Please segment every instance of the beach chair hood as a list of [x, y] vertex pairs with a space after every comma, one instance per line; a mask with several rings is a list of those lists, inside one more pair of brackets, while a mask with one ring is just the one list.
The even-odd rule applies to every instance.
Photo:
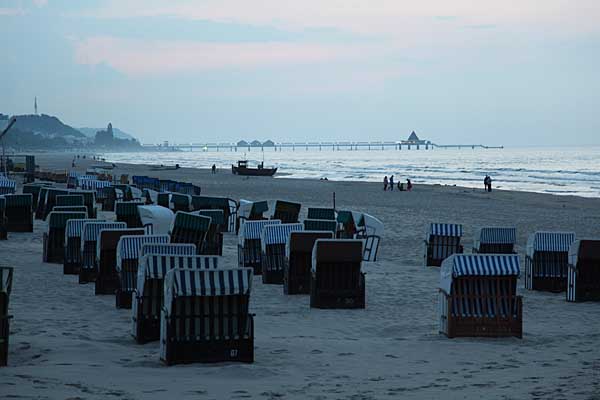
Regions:
[[535, 252], [569, 252], [571, 245], [575, 240], [576, 236], [574, 232], [552, 232], [538, 231], [530, 235], [527, 242], [526, 253], [528, 256], [533, 257]]
[[255, 221], [251, 220], [247, 220], [241, 225], [238, 237], [238, 243], [243, 247], [245, 240], [253, 240], [262, 238], [261, 237], [262, 228], [268, 225], [281, 224], [281, 220], [257, 220]]
[[363, 257], [363, 253], [364, 241], [355, 239], [316, 239], [312, 252], [312, 256], [311, 271], [316, 271], [317, 262], [322, 262], [326, 263], [330, 262], [337, 263], [342, 263], [351, 262], [362, 263]]
[[494, 254], [454, 254], [447, 258], [442, 263], [440, 273], [440, 289], [446, 293], [451, 295], [451, 288], [453, 279], [461, 276], [519, 276], [520, 272], [520, 264], [518, 255]]
[[83, 251], [85, 241], [92, 241], [96, 242], [102, 229], [123, 229], [127, 228], [126, 223], [122, 222], [110, 222], [94, 220], [92, 221], [84, 222], [82, 228], [81, 250]]
[[576, 240], [571, 244], [568, 257], [570, 265], [577, 269], [579, 259], [594, 260], [600, 262], [600, 239], [587, 239], [583, 240]]
[[290, 232], [289, 240], [286, 242], [285, 255], [288, 260], [292, 251], [297, 251], [312, 254], [314, 243], [317, 239], [334, 239], [333, 232], [325, 231], [318, 231], [305, 230], [301, 231], [296, 231]]
[[154, 244], [161, 243], [165, 244], [169, 242], [170, 238], [169, 235], [125, 235], [121, 236], [117, 245], [116, 254], [116, 267], [117, 271], [121, 270], [123, 260], [127, 259], [131, 260], [132, 259], [138, 260], [141, 247], [143, 244], [150, 243]]
[[276, 244], [286, 244], [289, 240], [289, 236], [291, 232], [300, 231], [304, 229], [303, 223], [288, 223], [286, 224], [273, 224], [265, 225], [262, 230], [261, 235], [261, 248], [263, 252], [266, 252], [266, 246]]
[[174, 213], [170, 209], [156, 205], [139, 205], [137, 206], [141, 222], [143, 226], [150, 225], [152, 226], [152, 232], [155, 234], [168, 234], [174, 219]]
[[516, 244], [516, 228], [512, 227], [483, 227], [476, 230], [474, 244], [475, 242], [475, 248], [479, 248], [481, 244]]

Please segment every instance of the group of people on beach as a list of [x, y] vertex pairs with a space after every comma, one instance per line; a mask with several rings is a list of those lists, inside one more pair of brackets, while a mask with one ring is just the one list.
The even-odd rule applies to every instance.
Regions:
[[485, 191], [490, 192], [492, 191], [492, 178], [488, 175], [486, 175], [484, 179], [484, 185]]
[[[388, 190], [393, 191], [394, 189], [394, 177], [395, 176], [391, 175], [388, 180], [388, 176], [385, 176], [383, 181], [384, 187], [384, 191]], [[397, 185], [397, 189], [400, 191], [411, 191], [413, 186], [411, 181], [410, 179], [406, 179], [406, 189], [404, 183], [398, 182]]]

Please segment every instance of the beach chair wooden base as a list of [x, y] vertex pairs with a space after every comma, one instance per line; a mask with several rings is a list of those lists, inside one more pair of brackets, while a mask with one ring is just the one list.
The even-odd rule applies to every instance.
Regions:
[[283, 271], [281, 270], [268, 270], [270, 271], [263, 270], [262, 274], [262, 280], [263, 284], [283, 284]]
[[[246, 338], [226, 340], [204, 341], [172, 341], [168, 340], [166, 343], [166, 357], [162, 361], [167, 365], [195, 363], [239, 362], [250, 363], [254, 363], [254, 339], [252, 330], [252, 335]], [[167, 327], [167, 337], [169, 337], [171, 327]]]
[[142, 317], [141, 312], [139, 312], [133, 316], [133, 322], [135, 325], [135, 333], [134, 337], [137, 344], [143, 344], [151, 342], [160, 340], [160, 319], [156, 318], [151, 319]]
[[544, 291], [548, 292], [557, 293], [565, 292], [567, 288], [567, 277], [533, 277], [531, 280], [531, 290], [540, 291]]
[[63, 264], [63, 274], [68, 275], [78, 275], [79, 273], [81, 264], [77, 262], [69, 262], [65, 260]]
[[259, 241], [258, 249], [250, 243], [254, 241], [247, 240], [245, 247], [238, 245], [238, 266], [242, 268], [253, 268], [253, 275], [262, 275], [262, 264], [260, 248], [260, 243]]
[[10, 223], [10, 220], [6, 225], [6, 231], [9, 232], [33, 232], [33, 223], [24, 223], [26, 224], [18, 223]]
[[222, 256], [223, 252], [223, 234], [219, 232], [212, 232], [209, 230], [200, 253], [202, 255], [213, 255]]
[[85, 284], [95, 282], [97, 273], [96, 274], [96, 269], [92, 268], [80, 268], [79, 273], [79, 284]]
[[310, 308], [331, 309], [360, 309], [365, 308], [365, 278], [363, 273], [361, 273], [359, 288], [355, 289], [346, 290], [334, 289], [317, 289], [316, 281], [312, 275], [311, 277], [310, 296]]
[[262, 280], [263, 284], [283, 284], [283, 274], [285, 259], [285, 244], [276, 244], [274, 245], [268, 245], [265, 252], [261, 253], [262, 273]]
[[284, 266], [283, 277], [283, 284], [284, 294], [288, 295], [301, 294], [310, 294], [311, 276], [311, 255], [307, 253], [294, 255], [294, 260], [291, 260], [295, 266], [293, 269], [290, 269], [290, 260], [286, 259]]
[[0, 367], [7, 366], [8, 355], [9, 345], [9, 323], [12, 316], [0, 316]]
[[43, 262], [48, 263], [55, 263], [62, 264], [64, 261], [64, 249], [63, 251], [64, 244], [59, 240], [50, 240], [48, 233], [43, 233]]
[[118, 276], [116, 275], [97, 275], [95, 282], [95, 295], [115, 295], [116, 291], [119, 286]]
[[525, 259], [525, 271], [524, 275], [525, 281], [525, 288], [538, 291], [546, 291], [556, 293], [563, 292], [567, 290], [568, 265], [567, 252], [557, 254], [548, 253], [537, 253], [533, 259], [527, 255]]
[[128, 291], [123, 291], [122, 289], [118, 288], [117, 288], [115, 293], [116, 297], [116, 308], [119, 309], [131, 309], [132, 307], [132, 292]]

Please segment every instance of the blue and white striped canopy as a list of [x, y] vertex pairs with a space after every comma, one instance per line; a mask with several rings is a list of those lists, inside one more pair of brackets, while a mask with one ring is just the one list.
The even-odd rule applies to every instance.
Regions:
[[79, 173], [76, 171], [69, 171], [68, 173], [68, 177], [71, 178], [75, 178], [79, 177]]
[[16, 181], [5, 178], [4, 179], [0, 179], [0, 188], [3, 188], [0, 192], [0, 194], [7, 194], [14, 193], [16, 189]]
[[67, 239], [73, 237], [81, 237], [84, 224], [92, 222], [96, 222], [99, 220], [93, 219], [72, 219], [67, 221], [67, 224], [65, 230], [65, 238]]
[[478, 233], [475, 238], [476, 242], [484, 244], [514, 244], [516, 241], [516, 227], [483, 227], [478, 230]]
[[538, 231], [529, 236], [527, 244], [527, 256], [533, 257], [535, 252], [568, 252], [572, 243], [574, 242], [576, 236], [574, 232], [554, 232]]
[[126, 222], [108, 222], [97, 221], [93, 222], [85, 222], [82, 228], [81, 241], [81, 248], [83, 252], [84, 243], [90, 241], [97, 242], [98, 237], [101, 230], [106, 229], [123, 229], [127, 228]]
[[120, 271], [123, 260], [131, 260], [133, 259], [138, 260], [140, 249], [143, 244], [152, 243], [154, 244], [159, 243], [169, 243], [170, 239], [170, 235], [125, 235], [120, 237], [116, 251], [116, 267], [117, 271]]
[[263, 253], [266, 249], [266, 246], [276, 244], [285, 244], [289, 239], [290, 233], [304, 230], [304, 225], [301, 223], [288, 223], [284, 224], [265, 225], [263, 229], [261, 235], [261, 244]]
[[140, 249], [139, 255], [140, 259], [144, 256], [149, 254], [156, 255], [195, 255], [197, 250], [196, 246], [195, 244], [181, 243], [143, 243]]
[[281, 224], [281, 220], [247, 220], [241, 225], [238, 237], [239, 244], [242, 246], [244, 245], [244, 241], [247, 240], [260, 239], [261, 237], [262, 230], [265, 226], [270, 225], [277, 224]]
[[80, 179], [78, 180], [80, 188], [87, 190], [93, 190], [97, 191], [105, 187], [111, 186], [111, 182], [107, 181], [100, 180], [94, 179]]
[[445, 236], [458, 237], [462, 237], [463, 233], [463, 226], [460, 224], [436, 223], [431, 223], [429, 227], [428, 235]]
[[443, 261], [441, 266], [440, 279], [440, 288], [450, 295], [452, 279], [461, 276], [509, 276], [514, 275], [518, 276], [520, 273], [520, 264], [518, 255], [510, 254], [454, 254]]

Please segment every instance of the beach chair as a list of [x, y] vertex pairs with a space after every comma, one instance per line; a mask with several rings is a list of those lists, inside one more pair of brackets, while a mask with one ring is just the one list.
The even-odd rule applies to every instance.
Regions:
[[143, 226], [149, 234], [169, 234], [175, 215], [170, 209], [156, 205], [145, 205], [137, 207], [140, 219]]
[[203, 249], [204, 243], [210, 224], [211, 218], [179, 211], [175, 215], [171, 231], [171, 243], [190, 243], [196, 245], [199, 252]]
[[8, 233], [6, 227], [5, 206], [5, 200], [4, 196], [0, 196], [0, 240], [7, 240], [8, 238]]
[[35, 219], [39, 220], [43, 220], [44, 218], [44, 214], [45, 210], [47, 193], [50, 188], [51, 187], [40, 187], [38, 198], [38, 202], [35, 213]]
[[238, 267], [248, 267], [253, 269], [255, 275], [260, 275], [262, 272], [262, 258], [261, 233], [264, 226], [282, 223], [278, 220], [258, 220], [254, 221], [247, 221], [242, 224], [238, 236]]
[[600, 301], [600, 238], [593, 240], [577, 240], [572, 243], [569, 250], [569, 260], [567, 290], [567, 301], [572, 302], [595, 301]]
[[516, 241], [516, 228], [512, 227], [484, 227], [478, 229], [475, 234], [474, 245], [472, 251], [473, 253], [494, 254], [515, 254], [514, 248]]
[[31, 194], [32, 196], [32, 208], [34, 212], [36, 211], [40, 194], [41, 188], [46, 186], [46, 185], [39, 183], [30, 183], [32, 184], [27, 184], [23, 185], [22, 192], [24, 194]]
[[192, 196], [192, 210], [194, 211], [212, 209], [219, 209], [223, 211], [224, 217], [227, 221], [227, 228], [224, 232], [235, 232], [237, 217], [237, 204], [233, 199], [222, 197]]
[[440, 276], [439, 303], [439, 331], [450, 338], [459, 337], [522, 337], [522, 299], [516, 292], [520, 270], [519, 257], [515, 255], [493, 254], [455, 254], [445, 259], [441, 265]]
[[8, 179], [7, 179], [3, 177], [0, 180], [0, 195], [10, 194], [14, 194], [16, 191], [16, 181]]
[[264, 226], [261, 233], [261, 258], [262, 282], [265, 284], [283, 284], [283, 274], [285, 259], [285, 248], [291, 232], [303, 231], [304, 227], [302, 223], [295, 223], [293, 224], [273, 224]]
[[60, 195], [68, 195], [69, 191], [67, 190], [54, 188], [50, 188], [46, 193], [45, 207], [42, 219], [47, 219], [49, 213], [53, 211], [53, 209], [56, 205], [56, 197]]
[[83, 205], [87, 207], [88, 214], [88, 218], [94, 219], [97, 218], [97, 210], [95, 206], [96, 198], [95, 191], [89, 190], [79, 190], [70, 194], [74, 194], [83, 196], [84, 201]]
[[337, 220], [317, 219], [305, 219], [303, 222], [304, 229], [314, 231], [330, 231], [335, 234], [337, 230]]
[[239, 231], [239, 228], [244, 221], [249, 220], [259, 220], [268, 219], [264, 215], [265, 212], [268, 211], [268, 201], [260, 201], [254, 202], [246, 200], [241, 199], [239, 203], [237, 214], [237, 218], [236, 235]]
[[95, 295], [111, 294], [115, 294], [119, 284], [119, 278], [116, 270], [117, 246], [121, 237], [127, 235], [144, 235], [145, 231], [139, 228], [131, 229], [105, 229], [101, 230], [98, 236], [96, 247], [97, 269], [97, 273], [95, 281]]
[[192, 213], [211, 218], [210, 224], [205, 238], [204, 245], [199, 254], [208, 255], [216, 255], [221, 256], [223, 251], [223, 234], [222, 232], [227, 230], [227, 223], [222, 210], [212, 209], [214, 210], [199, 210]]
[[65, 251], [63, 263], [63, 274], [70, 275], [79, 275], [82, 262], [81, 240], [83, 225], [88, 222], [93, 222], [97, 220], [86, 218], [84, 219], [72, 219], [67, 221], [65, 231]]
[[115, 204], [118, 199], [117, 189], [111, 185], [110, 186], [106, 186], [99, 188], [97, 198], [101, 201], [102, 205], [102, 211], [115, 211]]
[[143, 226], [138, 210], [138, 206], [144, 206], [143, 202], [137, 201], [116, 201], [115, 208], [116, 220], [120, 222], [125, 222], [129, 228], [137, 228]]
[[249, 313], [249, 303], [252, 280], [252, 268], [218, 269], [175, 269], [168, 270], [164, 279], [164, 304], [161, 315], [160, 352], [162, 361], [168, 365], [197, 362], [220, 362], [233, 361], [250, 363], [254, 361], [254, 336], [253, 315]]
[[8, 351], [9, 346], [10, 322], [12, 316], [8, 314], [9, 299], [11, 294], [12, 284], [13, 268], [0, 265], [0, 367], [7, 365]]
[[361, 270], [361, 266], [363, 258], [363, 241], [351, 239], [317, 239], [313, 247], [311, 267], [310, 300], [310, 307], [315, 308], [341, 309], [354, 308], [365, 308], [365, 277]]
[[4, 206], [5, 228], [7, 232], [33, 232], [33, 227], [32, 194], [10, 194], [4, 196], [5, 201]]
[[159, 191], [162, 192], [175, 192], [176, 190], [177, 182], [172, 180], [161, 180], [163, 179], [159, 180]]
[[463, 233], [463, 229], [462, 225], [455, 224], [431, 223], [427, 232], [425, 240], [425, 266], [441, 266], [442, 261], [454, 253], [463, 253], [463, 247], [460, 243]]
[[364, 213], [359, 213], [353, 212], [353, 218], [357, 225], [357, 229], [354, 238], [363, 240], [364, 243], [363, 248], [363, 261], [368, 262], [377, 261], [378, 250], [381, 242], [381, 238], [384, 230], [384, 226], [382, 222], [374, 216]]
[[307, 213], [307, 219], [322, 220], [336, 220], [336, 213], [334, 209], [330, 208], [308, 208]]
[[120, 239], [117, 245], [116, 258], [116, 270], [118, 277], [118, 286], [115, 293], [116, 297], [115, 304], [117, 308], [123, 308], [130, 309], [132, 302], [132, 294], [136, 286], [137, 273], [138, 269], [141, 246], [145, 244], [169, 244], [169, 235], [123, 235]]
[[95, 221], [93, 222], [85, 222], [82, 227], [81, 242], [81, 248], [82, 262], [79, 274], [79, 283], [83, 284], [91, 282], [95, 282], [98, 270], [97, 257], [97, 243], [100, 232], [103, 230], [115, 229], [122, 230], [128, 228], [124, 222], [113, 222]]
[[174, 212], [181, 211], [189, 212], [191, 208], [191, 195], [176, 193], [172, 193], [170, 200], [170, 207]]
[[301, 204], [281, 200], [277, 200], [275, 206], [274, 215], [273, 213], [272, 219], [279, 220], [283, 223], [297, 223], [300, 214]]
[[170, 205], [171, 201], [170, 202], [171, 197], [171, 193], [167, 193], [163, 192], [157, 194], [156, 204], [159, 206], [164, 207], [170, 209]]
[[338, 211], [336, 220], [337, 220], [339, 228], [336, 233], [336, 238], [343, 239], [353, 239], [357, 232], [357, 228], [352, 211], [344, 210]]
[[332, 232], [322, 231], [299, 231], [291, 232], [285, 248], [285, 257], [283, 277], [283, 284], [284, 294], [292, 295], [293, 294], [310, 294], [312, 252], [316, 239], [334, 239]]
[[49, 263], [57, 263], [62, 264], [64, 260], [65, 236], [65, 232], [67, 221], [71, 219], [85, 219], [87, 215], [85, 212], [68, 212], [52, 211], [48, 217], [48, 231], [43, 234], [43, 261]]
[[569, 249], [571, 245], [575, 240], [575, 233], [571, 232], [535, 232], [529, 236], [527, 244], [525, 262], [525, 288], [531, 290], [535, 290], [555, 292], [561, 292], [566, 291], [567, 286], [568, 266], [569, 262], [568, 257]]
[[75, 194], [69, 193], [71, 194], [64, 195], [60, 195], [56, 196], [55, 207], [58, 206], [84, 206], [84, 199], [83, 195]]
[[106, 195], [110, 190], [105, 188], [111, 187], [111, 182], [102, 180], [95, 179], [93, 180], [88, 180], [82, 181], [80, 186], [83, 191], [91, 191], [95, 193], [95, 199], [96, 203], [104, 204], [104, 200]]

